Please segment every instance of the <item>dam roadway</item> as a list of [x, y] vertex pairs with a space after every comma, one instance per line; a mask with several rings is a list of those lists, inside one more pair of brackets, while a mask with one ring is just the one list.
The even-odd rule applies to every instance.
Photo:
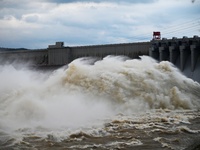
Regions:
[[163, 38], [162, 40], [153, 40], [148, 42], [128, 43], [114, 44], [100, 45], [78, 46], [68, 47], [70, 46], [64, 46], [64, 42], [56, 42], [55, 45], [50, 45], [45, 49], [37, 49], [33, 50], [25, 49], [18, 49], [0, 48], [0, 64], [21, 63], [28, 63], [41, 69], [46, 69], [51, 68], [51, 69], [60, 67], [64, 65], [68, 64], [75, 59], [82, 57], [93, 57], [102, 58], [109, 55], [116, 55], [116, 56], [120, 55], [127, 56], [133, 59], [138, 58], [142, 55], [146, 55], [150, 56], [159, 61], [170, 61], [176, 66], [188, 77], [200, 83], [200, 37], [194, 36], [195, 37], [187, 38], [189, 37], [167, 39]]

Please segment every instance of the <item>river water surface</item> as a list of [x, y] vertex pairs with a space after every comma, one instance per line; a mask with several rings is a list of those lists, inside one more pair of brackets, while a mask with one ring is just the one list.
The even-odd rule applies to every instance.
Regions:
[[19, 150], [23, 149], [38, 150], [44, 149], [48, 150], [77, 149], [84, 149], [88, 150], [95, 149], [115, 150], [120, 149], [134, 149], [138, 150], [151, 149], [175, 149], [173, 150], [192, 149], [197, 150], [200, 143], [200, 84], [182, 75], [179, 70], [170, 63], [164, 61], [159, 63], [147, 56], [143, 56], [139, 59], [132, 60], [125, 57], [115, 56], [108, 56], [101, 60], [97, 60], [93, 58], [83, 58], [75, 60], [66, 67], [61, 68], [52, 72], [44, 72], [32, 70], [25, 66], [18, 64], [0, 66], [0, 149], [9, 150]]

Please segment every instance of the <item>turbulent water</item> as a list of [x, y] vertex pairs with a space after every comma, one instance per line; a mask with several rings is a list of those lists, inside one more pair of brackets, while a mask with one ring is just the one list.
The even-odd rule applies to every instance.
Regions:
[[200, 142], [200, 84], [182, 75], [171, 63], [163, 61], [159, 63], [147, 56], [141, 56], [141, 59], [131, 59], [119, 56], [109, 56], [99, 60], [92, 58], [83, 58], [75, 60], [67, 66], [51, 72], [34, 71], [22, 65], [6, 65], [0, 66], [0, 149], [15, 149], [13, 150], [30, 149], [34, 150], [41, 149], [127, 149], [197, 149]]

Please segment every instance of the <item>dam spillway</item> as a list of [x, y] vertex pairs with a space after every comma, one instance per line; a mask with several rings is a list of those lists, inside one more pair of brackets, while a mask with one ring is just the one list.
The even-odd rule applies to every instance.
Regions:
[[142, 55], [146, 55], [150, 56], [159, 61], [169, 61], [173, 63], [177, 67], [188, 77], [200, 83], [200, 38], [197, 36], [190, 38], [185, 37], [181, 38], [177, 38], [167, 39], [163, 38], [162, 40], [154, 40], [146, 42], [130, 43], [112, 44], [100, 45], [78, 46], [64, 46], [64, 42], [56, 42], [55, 45], [50, 45], [45, 49], [37, 49], [33, 50], [23, 49], [16, 49], [0, 48], [0, 64], [19, 63], [28, 63], [35, 67], [42, 68], [57, 68], [64, 65], [68, 64], [74, 60], [78, 58], [85, 57], [92, 57], [103, 58], [109, 55], [122, 56], [127, 56], [133, 59], [138, 58]]
[[172, 63], [182, 71], [187, 77], [191, 78], [196, 81], [200, 83], [200, 38], [196, 36], [192, 37], [194, 38], [190, 38], [184, 37], [180, 39], [175, 38], [169, 39], [165, 39], [157, 41], [152, 41], [152, 45], [149, 50], [149, 55], [155, 59], [157, 59], [159, 61], [169, 61]]

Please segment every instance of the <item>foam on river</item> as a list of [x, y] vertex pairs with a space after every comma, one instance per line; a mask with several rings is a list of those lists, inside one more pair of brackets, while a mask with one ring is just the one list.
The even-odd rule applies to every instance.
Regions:
[[[108, 56], [101, 60], [97, 60], [93, 58], [84, 58], [78, 59], [69, 64], [68, 67], [64, 67], [53, 72], [47, 73], [30, 70], [26, 67], [18, 65], [17, 67], [10, 65], [0, 66], [0, 127], [1, 137], [4, 134], [23, 138], [26, 133], [33, 133], [40, 136], [46, 136], [50, 133], [55, 134], [59, 137], [67, 136], [71, 134], [76, 130], [98, 126], [103, 126], [107, 119], [116, 119], [115, 117], [120, 114], [124, 116], [132, 115], [133, 117], [151, 110], [159, 109], [164, 110], [195, 110], [199, 109], [200, 88], [199, 84], [181, 74], [181, 72], [170, 63], [164, 61], [159, 63], [147, 56], [143, 56], [139, 59], [132, 60], [125, 57]], [[183, 115], [181, 119], [187, 121]], [[140, 141], [135, 142], [141, 144]]]

